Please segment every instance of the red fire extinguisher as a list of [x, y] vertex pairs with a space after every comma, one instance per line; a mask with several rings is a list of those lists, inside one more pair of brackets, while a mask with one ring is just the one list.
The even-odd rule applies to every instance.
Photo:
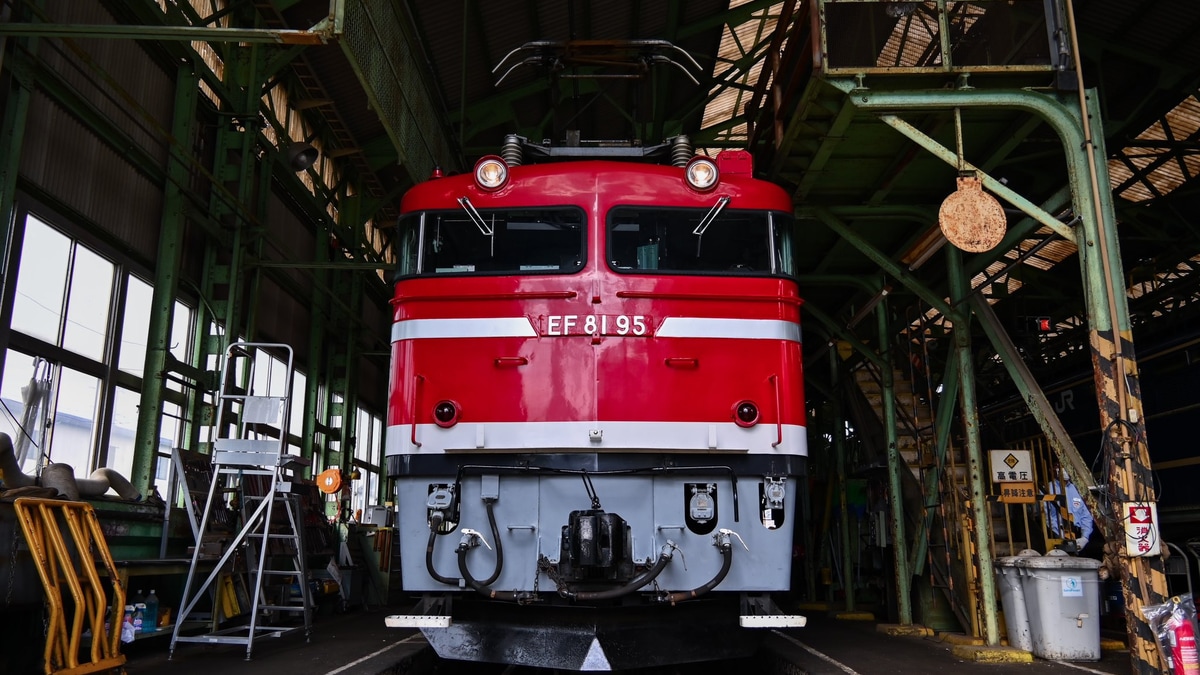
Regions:
[[1165, 623], [1171, 646], [1171, 662], [1170, 666], [1172, 675], [1200, 675], [1200, 659], [1198, 655], [1195, 630], [1189, 617], [1181, 609], [1177, 609], [1170, 614]]

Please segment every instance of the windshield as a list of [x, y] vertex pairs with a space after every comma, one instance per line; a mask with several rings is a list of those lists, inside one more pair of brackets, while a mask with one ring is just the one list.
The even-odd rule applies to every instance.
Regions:
[[527, 209], [475, 209], [467, 202], [462, 210], [415, 213], [403, 216], [398, 225], [400, 248], [400, 275], [435, 274], [470, 274], [491, 275], [569, 273], [581, 270], [585, 260], [585, 217], [583, 211], [574, 207]]
[[788, 215], [759, 211], [726, 209], [723, 202], [715, 201], [712, 209], [687, 209], [625, 206], [614, 208], [608, 216], [608, 259], [611, 267], [620, 272], [656, 271], [713, 274], [794, 274], [791, 247], [792, 218]]

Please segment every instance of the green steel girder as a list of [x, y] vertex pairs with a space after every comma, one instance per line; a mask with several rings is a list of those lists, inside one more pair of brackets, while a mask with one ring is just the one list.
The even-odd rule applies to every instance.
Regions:
[[[756, 88], [750, 84], [744, 84], [740, 80], [751, 72], [754, 66], [766, 59], [770, 42], [768, 38], [754, 44], [749, 52], [737, 59], [727, 62], [728, 66], [705, 83], [704, 91], [678, 108], [684, 112], [677, 114], [681, 118], [686, 118], [703, 112], [707, 105], [726, 91], [732, 89], [753, 93]], [[698, 139], [715, 138], [718, 125], [702, 128], [695, 134]], [[734, 126], [747, 123], [741, 114], [730, 118], [727, 122]], [[742, 109], [741, 105], [735, 102], [734, 109]], [[744, 142], [739, 145], [744, 147]]]
[[864, 343], [863, 338], [857, 336], [826, 313], [810, 303], [806, 303], [803, 307], [803, 311], [819, 321], [831, 334], [848, 343], [857, 352], [869, 361], [882, 370], [890, 370], [890, 366], [881, 355]]
[[[1091, 471], [1066, 430], [1016, 346], [984, 297], [973, 293], [968, 299], [972, 314], [978, 319], [982, 329], [999, 356], [1003, 365], [1055, 453], [1069, 470], [1076, 484], [1088, 486], [1092, 484]], [[1094, 496], [1090, 490], [1080, 490], [1089, 506], [1094, 513], [1097, 509]]]
[[914, 276], [872, 245], [866, 239], [840, 220], [828, 209], [820, 207], [800, 209], [799, 213], [813, 216], [824, 224], [866, 256], [886, 273], [898, 281], [932, 307], [953, 320], [958, 314], [945, 301], [942, 296], [925, 286]]
[[813, 119], [814, 113], [827, 113], [820, 104], [822, 94], [828, 93], [828, 88], [824, 81], [816, 78], [810, 78], [801, 93], [794, 110], [786, 115], [787, 121], [782, 138], [776, 139], [772, 162], [767, 171], [767, 176], [772, 180], [781, 181], [784, 171], [784, 164], [792, 158], [794, 146], [797, 142], [802, 130], [807, 128], [813, 131], [820, 139], [830, 134], [828, 125], [817, 126], [818, 122]]
[[[1048, 227], [1068, 241], [1075, 242], [1075, 234], [1070, 228], [1020, 195], [1000, 181], [992, 177], [963, 158], [962, 163], [963, 170], [974, 172], [984, 186], [1042, 224]], [[879, 119], [951, 166], [959, 167], [959, 159], [955, 152], [945, 147], [909, 123], [894, 115], [884, 114]]]
[[726, 11], [703, 20], [692, 22], [680, 27], [677, 32], [677, 38], [682, 39], [711, 29], [729, 25], [736, 26], [748, 21], [755, 13], [768, 10], [779, 0], [753, 0], [731, 8]]
[[[825, 166], [832, 156], [838, 144], [844, 139], [844, 135], [853, 120], [855, 113], [855, 108], [846, 101], [842, 107], [835, 115], [828, 131], [821, 138], [819, 148], [813, 155], [803, 177], [792, 194], [794, 198], [804, 202], [812, 188], [819, 179]], [[772, 168], [772, 172], [776, 172], [783, 155], [776, 155], [775, 164]]]
[[307, 30], [297, 30], [207, 27], [195, 26], [114, 25], [110, 24], [76, 25], [45, 23], [0, 23], [0, 36], [30, 37], [101, 38], [161, 41], [173, 40], [187, 42], [194, 41], [240, 43], [260, 43], [294, 45], [315, 45], [324, 44], [339, 37], [333, 31], [330, 19], [325, 19]]
[[269, 80], [273, 78], [304, 53], [307, 48], [305, 45], [297, 45], [282, 49], [277, 51], [269, 57], [268, 61], [263, 70], [264, 77]]

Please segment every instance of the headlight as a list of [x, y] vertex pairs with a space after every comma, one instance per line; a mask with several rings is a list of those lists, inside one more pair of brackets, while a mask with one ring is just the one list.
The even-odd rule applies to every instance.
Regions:
[[689, 162], [685, 169], [685, 177], [689, 186], [699, 191], [706, 191], [715, 187], [719, 179], [719, 172], [716, 165], [712, 160], [702, 157], [696, 157]]
[[477, 185], [484, 190], [497, 190], [506, 183], [508, 176], [508, 167], [502, 158], [495, 156], [485, 156], [478, 161], [475, 167], [474, 174]]

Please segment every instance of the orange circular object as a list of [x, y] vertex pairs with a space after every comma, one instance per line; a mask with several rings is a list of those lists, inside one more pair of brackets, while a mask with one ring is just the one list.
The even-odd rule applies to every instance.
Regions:
[[342, 486], [342, 479], [340, 469], [328, 469], [320, 473], [317, 478], [317, 483], [320, 490], [327, 494], [333, 494], [338, 492]]
[[988, 251], [1000, 243], [1004, 236], [1006, 227], [1006, 217], [1000, 203], [991, 195], [983, 191], [980, 180], [970, 177], [958, 177], [957, 190], [944, 200], [939, 210], [939, 224], [943, 233], [950, 242], [961, 250], [978, 253]]

